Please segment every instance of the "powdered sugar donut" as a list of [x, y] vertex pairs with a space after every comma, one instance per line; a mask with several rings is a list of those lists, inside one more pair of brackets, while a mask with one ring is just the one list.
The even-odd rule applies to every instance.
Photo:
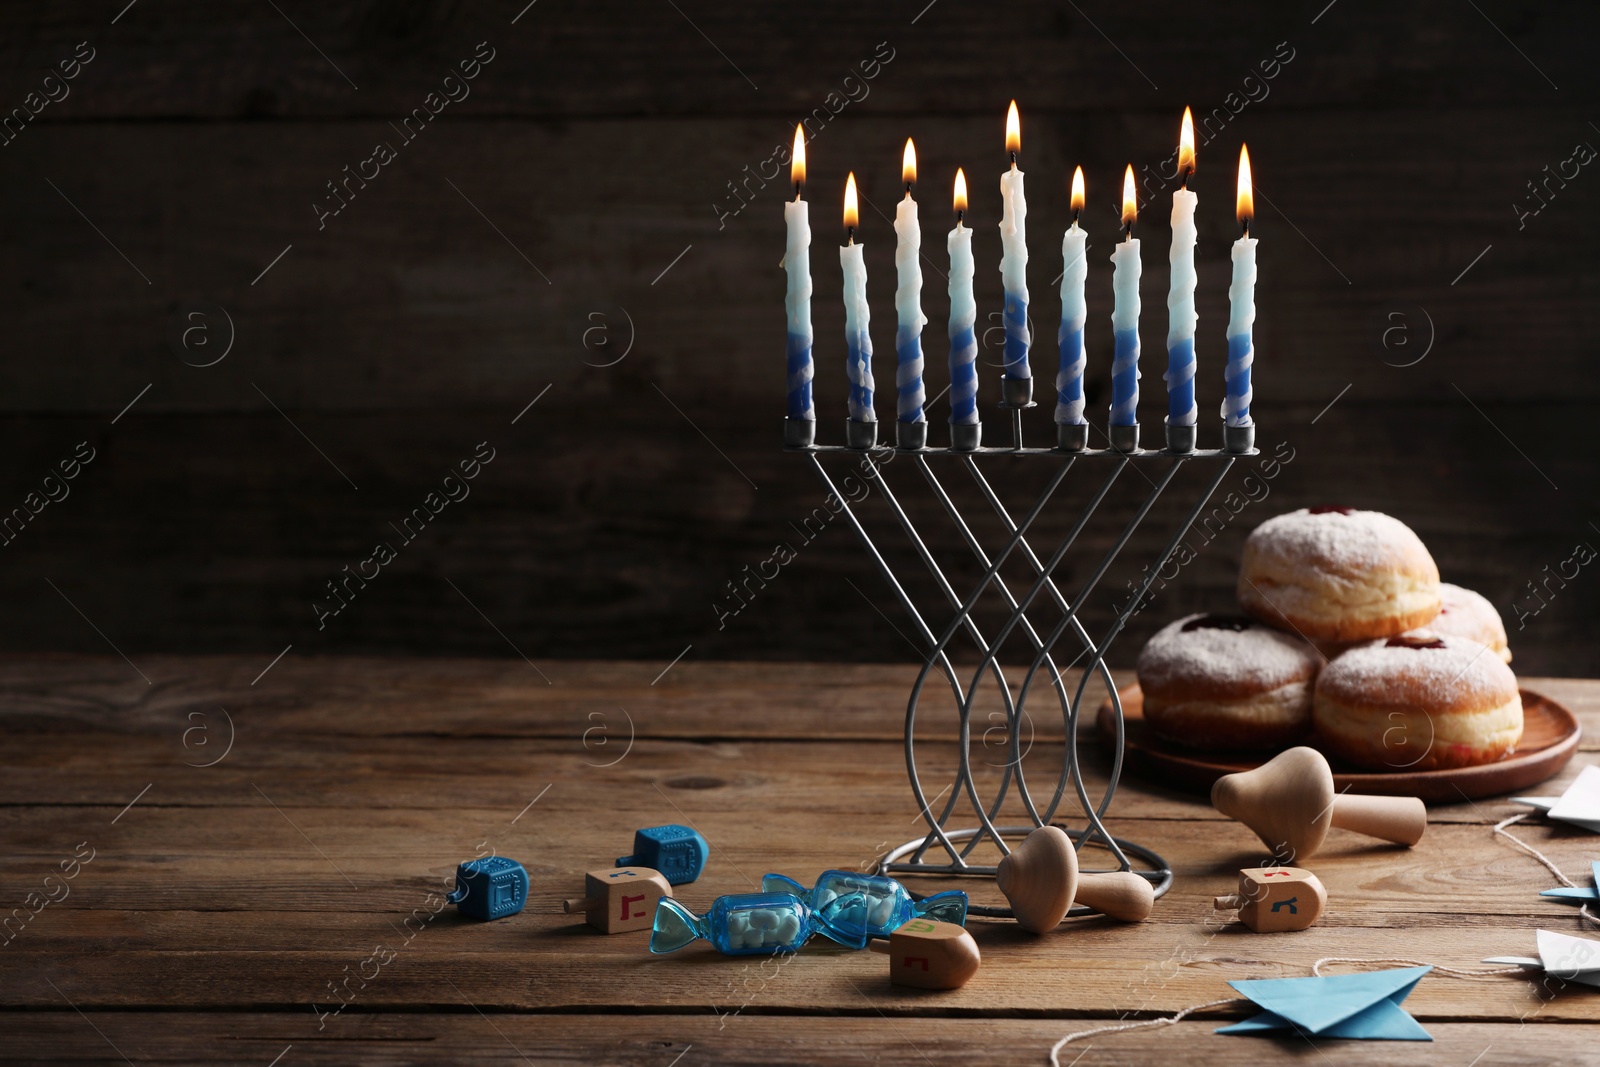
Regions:
[[1513, 749], [1523, 733], [1523, 711], [1516, 679], [1510, 669], [1483, 645], [1455, 636], [1436, 636], [1425, 631], [1363, 644], [1344, 653], [1323, 667], [1316, 682], [1313, 712], [1319, 747], [1363, 767], [1387, 770], [1426, 770], [1476, 765], [1500, 759]]
[[1508, 647], [1507, 633], [1500, 615], [1490, 601], [1476, 592], [1448, 583], [1440, 583], [1441, 604], [1440, 613], [1426, 624], [1425, 629], [1439, 635], [1458, 636], [1486, 646], [1504, 662], [1511, 663], [1512, 655]]
[[1240, 604], [1249, 615], [1289, 629], [1314, 642], [1352, 642], [1394, 636], [1425, 624], [1437, 615], [1440, 603], [1438, 568], [1418, 536], [1403, 523], [1382, 513], [1339, 507], [1320, 507], [1295, 511], [1263, 522], [1245, 541], [1238, 590]]
[[1322, 658], [1305, 642], [1241, 616], [1192, 615], [1164, 627], [1142, 650], [1136, 668], [1144, 700], [1144, 715], [1151, 728], [1164, 737], [1192, 747], [1208, 749], [1266, 748], [1284, 745], [1304, 735], [1310, 728], [1312, 685]]

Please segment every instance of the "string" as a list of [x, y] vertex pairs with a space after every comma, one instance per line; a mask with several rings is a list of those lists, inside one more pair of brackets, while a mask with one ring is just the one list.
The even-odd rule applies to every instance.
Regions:
[[1240, 998], [1227, 998], [1185, 1008], [1170, 1016], [1124, 1024], [1099, 1027], [1070, 1034], [1057, 1041], [1048, 1054], [1051, 1067], [1060, 1067], [1059, 1052], [1062, 1047], [1077, 1039], [1098, 1034], [1126, 1031], [1142, 1028], [1175, 1024], [1190, 1014], [1206, 1008], [1239, 1003], [1244, 1003]]
[[[1552, 860], [1543, 853], [1509, 832], [1504, 828], [1529, 817], [1534, 812], [1523, 812], [1506, 818], [1493, 826], [1493, 833], [1505, 838], [1541, 863], [1567, 888], [1580, 888], [1566, 876]], [[1579, 909], [1580, 915], [1593, 925], [1600, 926], [1600, 921], [1585, 902]]]
[[1312, 976], [1323, 977], [1320, 969], [1324, 964], [1343, 963], [1399, 963], [1420, 966], [1429, 966], [1441, 974], [1464, 978], [1474, 978], [1527, 973], [1521, 966], [1514, 966], [1489, 970], [1468, 970], [1453, 968], [1412, 959], [1396, 958], [1366, 958], [1326, 957], [1312, 963]]

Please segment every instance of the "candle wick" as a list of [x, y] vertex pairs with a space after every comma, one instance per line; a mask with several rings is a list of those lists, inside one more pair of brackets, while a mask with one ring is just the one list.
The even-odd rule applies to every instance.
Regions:
[[854, 245], [854, 227], [847, 227], [847, 245]]
[[1013, 171], [1017, 169], [1018, 153], [1013, 151], [1009, 153], [1011, 168]]
[[912, 196], [912, 192], [914, 183], [909, 181], [905, 183], [906, 197], [909, 198]]
[[959, 229], [963, 223], [964, 215], [964, 209], [960, 210], [957, 210], [956, 214], [957, 218], [957, 228]]
[[1072, 221], [1073, 225], [1077, 225], [1081, 216], [1081, 209], [1074, 209], [1072, 215]]
[[795, 195], [795, 201], [798, 202], [802, 199], [803, 183], [798, 181], [794, 183]]
[[1250, 230], [1251, 220], [1249, 217], [1245, 217], [1241, 222], [1242, 226], [1242, 238], [1248, 238]]

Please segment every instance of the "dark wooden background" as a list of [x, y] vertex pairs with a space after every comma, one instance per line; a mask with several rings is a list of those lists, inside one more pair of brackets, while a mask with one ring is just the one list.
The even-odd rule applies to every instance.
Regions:
[[[1448, 577], [1483, 591], [1507, 616], [1521, 669], [1591, 675], [1600, 578], [1586, 568], [1517, 632], [1512, 604], [1583, 542], [1599, 544], [1593, 465], [1600, 179], [1589, 165], [1521, 225], [1513, 205], [1582, 143], [1600, 145], [1593, 6], [1478, 0], [1413, 3], [859, 3], [714, 5], [702, 2], [241, 4], [109, 0], [0, 8], [0, 107], [14, 108], [83, 40], [96, 58], [0, 155], [0, 292], [7, 339], [0, 365], [0, 510], [15, 506], [85, 439], [98, 458], [0, 554], [1, 644], [16, 650], [167, 652], [410, 652], [670, 660], [675, 656], [906, 659], [912, 632], [840, 523], [803, 548], [793, 527], [823, 496], [801, 461], [777, 450], [782, 401], [781, 183], [719, 223], [716, 206], [813, 110], [886, 41], [894, 56], [811, 146], [819, 408], [824, 438], [837, 439], [845, 410], [834, 215], [846, 169], [861, 178], [880, 382], [892, 383], [892, 213], [903, 137], [918, 138], [928, 250], [940, 267], [950, 177], [958, 164], [972, 175], [980, 308], [998, 312], [997, 180], [1006, 100], [1022, 105], [1041, 392], [1048, 392], [1066, 176], [1081, 162], [1091, 182], [1090, 397], [1102, 423], [1108, 390], [1110, 246], [1121, 166], [1165, 159], [1185, 103], [1204, 116], [1259, 90], [1260, 63], [1292, 49], [1292, 58], [1199, 155], [1201, 423], [1216, 437], [1236, 150], [1248, 139], [1262, 192], [1256, 412], [1262, 443], [1296, 457], [1137, 621], [1114, 660], [1126, 663], [1150, 627], [1186, 609], [1226, 605], [1241, 537], [1266, 516], [1310, 503], [1339, 502], [1391, 511], [1420, 531]], [[485, 439], [497, 452], [464, 502], [452, 504], [322, 631], [311, 608], [327, 580], [356, 563]], [[1146, 207], [1145, 433], [1160, 434], [1167, 199]], [[392, 128], [485, 40], [496, 58], [414, 143], [402, 146]], [[320, 232], [311, 204], [383, 139], [400, 155]], [[723, 629], [714, 605], [782, 540], [799, 555]], [[170, 337], [195, 300], [212, 306], [203, 336], [228, 357], [208, 368], [186, 365]], [[1157, 506], [1108, 588], [1120, 589], [1177, 521], [1182, 484]], [[1018, 511], [1045, 468], [997, 464]], [[1045, 527], [1058, 528], [1098, 473], [1079, 469]], [[1105, 510], [1112, 525], [1129, 515], [1143, 484], [1128, 472]], [[930, 270], [926, 304], [937, 331], [946, 309], [941, 278]], [[910, 462], [890, 475], [907, 500], [927, 496]], [[930, 395], [943, 388], [943, 346], [931, 345]], [[1048, 406], [1029, 414], [1029, 435], [1049, 435]], [[961, 550], [942, 526], [930, 540]]]

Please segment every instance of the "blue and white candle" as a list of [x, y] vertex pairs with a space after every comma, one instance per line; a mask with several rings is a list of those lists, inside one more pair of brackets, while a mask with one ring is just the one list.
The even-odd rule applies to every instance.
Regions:
[[852, 171], [848, 176], [845, 196], [844, 223], [847, 233], [847, 244], [840, 247], [840, 261], [842, 270], [847, 352], [847, 376], [849, 381], [848, 416], [851, 422], [876, 423], [876, 417], [873, 404], [874, 382], [871, 369], [872, 348], [869, 331], [869, 311], [866, 294], [866, 272], [863, 256], [863, 245], [856, 242], [853, 236], [859, 221], [855, 178]]
[[788, 418], [815, 421], [815, 413], [812, 394], [814, 373], [812, 353], [813, 335], [811, 316], [812, 281], [809, 266], [809, 247], [811, 239], [807, 204], [802, 198], [805, 175], [805, 158], [803, 128], [797, 125], [791, 161], [791, 176], [795, 189], [795, 200], [785, 203], [784, 214], [787, 233], [786, 253], [783, 262], [787, 277], [785, 305], [787, 324], [787, 414]]
[[1085, 291], [1087, 272], [1087, 234], [1078, 223], [1085, 204], [1085, 189], [1082, 167], [1076, 167], [1072, 181], [1071, 204], [1073, 221], [1064, 235], [1062, 249], [1064, 267], [1060, 290], [1062, 309], [1058, 338], [1059, 360], [1055, 422], [1061, 425], [1082, 425], [1087, 423], [1084, 412], [1083, 378], [1087, 363], [1084, 336], [1087, 314]]
[[1004, 376], [1009, 379], [1030, 380], [1029, 351], [1031, 340], [1028, 325], [1028, 292], [1025, 279], [1027, 258], [1025, 230], [1026, 208], [1023, 173], [1016, 164], [1020, 150], [1020, 123], [1015, 100], [1009, 106], [1006, 128], [1006, 148], [1011, 160], [1010, 169], [1001, 176], [1003, 211], [1000, 227], [1002, 246], [1001, 270], [1004, 294], [1003, 324], [1005, 334], [1004, 357]]
[[1225, 374], [1226, 388], [1222, 412], [1226, 426], [1253, 426], [1250, 408], [1252, 398], [1251, 371], [1254, 357], [1253, 326], [1255, 315], [1254, 291], [1256, 280], [1256, 239], [1249, 236], [1253, 215], [1253, 189], [1247, 149], [1242, 145], [1238, 178], [1237, 212], [1243, 235], [1232, 246], [1232, 277], [1229, 290], [1230, 316], [1227, 332], [1228, 356]]
[[1188, 176], [1194, 171], [1195, 153], [1191, 111], [1186, 107], [1183, 117], [1178, 158], [1181, 187], [1174, 192], [1171, 219], [1172, 237], [1170, 249], [1169, 328], [1167, 338], [1168, 366], [1164, 377], [1168, 393], [1167, 425], [1194, 426], [1197, 418], [1195, 398], [1196, 357], [1194, 348], [1197, 323], [1195, 292], [1197, 279], [1194, 259], [1197, 236], [1195, 221], [1197, 194], [1187, 189]]
[[948, 234], [947, 243], [950, 265], [948, 284], [950, 311], [948, 330], [950, 342], [949, 362], [950, 382], [950, 424], [975, 424], [979, 422], [977, 409], [976, 338], [976, 305], [973, 286], [975, 267], [972, 249], [972, 232], [962, 221], [967, 205], [967, 189], [963, 171], [958, 168], [954, 190], [955, 226]]
[[1138, 327], [1140, 311], [1139, 281], [1142, 270], [1139, 239], [1132, 237], [1137, 209], [1137, 196], [1131, 163], [1125, 173], [1122, 216], [1125, 238], [1115, 246], [1111, 258], [1114, 267], [1112, 320], [1114, 343], [1110, 426], [1138, 426], [1137, 418], [1140, 342]]
[[897, 235], [896, 254], [897, 286], [895, 300], [897, 319], [896, 344], [897, 364], [896, 381], [898, 393], [897, 419], [902, 423], [925, 423], [924, 359], [921, 338], [925, 320], [920, 303], [923, 280], [919, 257], [921, 240], [917, 201], [911, 195], [916, 179], [916, 160], [913, 142], [908, 137], [903, 154], [903, 178], [907, 192], [897, 208], [894, 226]]

